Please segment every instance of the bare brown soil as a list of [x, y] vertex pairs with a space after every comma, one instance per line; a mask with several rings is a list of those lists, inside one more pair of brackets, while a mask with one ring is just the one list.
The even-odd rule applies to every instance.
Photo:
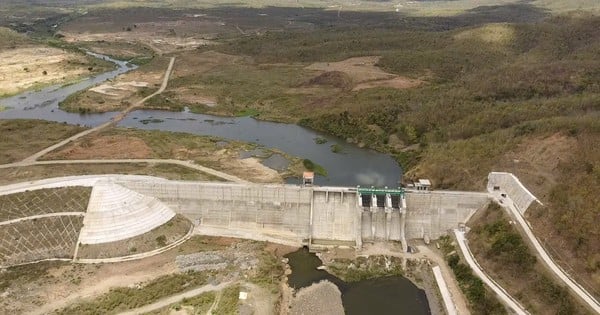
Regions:
[[252, 149], [251, 145], [233, 141], [228, 142], [222, 145], [217, 145], [218, 139], [209, 137], [150, 131], [115, 129], [105, 131], [99, 134], [92, 134], [72, 142], [60, 149], [45, 156], [44, 160], [95, 159], [144, 158], [154, 158], [188, 160], [193, 160], [200, 164], [217, 169], [250, 181], [264, 183], [282, 182], [284, 176], [290, 175], [291, 172], [301, 172], [296, 166], [301, 162], [295, 159], [289, 170], [279, 172], [263, 165], [260, 159], [252, 157], [242, 159], [239, 154], [244, 150]]
[[414, 88], [419, 86], [423, 84], [423, 81], [415, 79], [411, 79], [406, 77], [397, 76], [399, 77], [387, 80], [380, 80], [372, 81], [361, 83], [357, 85], [353, 88], [353, 91], [357, 91], [365, 89], [380, 87], [386, 87], [398, 89], [405, 89]]
[[64, 51], [59, 49], [41, 46], [32, 46], [0, 51], [0, 95], [4, 94], [8, 95], [17, 93], [28, 89], [52, 84], [67, 83], [83, 77], [89, 76], [97, 71], [107, 69], [107, 66], [84, 55]]
[[44, 158], [52, 160], [59, 159], [68, 159], [72, 160], [83, 159], [136, 159], [151, 158], [153, 153], [151, 148], [140, 138], [117, 135], [101, 136], [93, 138], [87, 138], [82, 141], [77, 142], [64, 148], [60, 151], [51, 153]]
[[190, 49], [213, 44], [212, 40], [216, 33], [232, 33], [237, 32], [233, 25], [227, 25], [218, 18], [209, 16], [195, 16], [192, 11], [135, 8], [119, 10], [104, 10], [96, 11], [72, 21], [61, 27], [61, 32], [67, 41], [87, 42], [104, 40], [109, 42], [116, 41], [122, 41], [142, 43], [161, 54]]
[[548, 136], [524, 139], [514, 150], [507, 152], [503, 158], [499, 161], [499, 168], [507, 170], [515, 174], [527, 187], [531, 191], [543, 202], [547, 202], [551, 189], [556, 184], [559, 177], [559, 164], [570, 160], [573, 156], [577, 143], [576, 139], [560, 133], [556, 133]]
[[77, 258], [88, 259], [93, 259], [118, 257], [148, 252], [153, 250], [158, 249], [173, 243], [179, 240], [189, 232], [191, 226], [191, 222], [181, 215], [177, 215], [168, 222], [146, 233], [125, 240], [101, 244], [96, 244], [80, 245]]
[[424, 83], [423, 81], [400, 76], [386, 72], [377, 66], [380, 56], [368, 56], [366, 57], [356, 57], [337, 62], [321, 62], [312, 64], [305, 68], [308, 70], [313, 70], [329, 72], [339, 72], [344, 73], [350, 77], [352, 81], [358, 84], [352, 89], [355, 91], [371, 88], [380, 87], [387, 87], [399, 89], [404, 89], [417, 87]]

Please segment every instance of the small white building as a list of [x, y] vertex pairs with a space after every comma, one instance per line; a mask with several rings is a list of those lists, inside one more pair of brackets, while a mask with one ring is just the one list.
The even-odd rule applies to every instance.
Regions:
[[418, 181], [414, 183], [416, 190], [421, 191], [427, 191], [431, 190], [431, 183], [429, 179], [419, 179]]

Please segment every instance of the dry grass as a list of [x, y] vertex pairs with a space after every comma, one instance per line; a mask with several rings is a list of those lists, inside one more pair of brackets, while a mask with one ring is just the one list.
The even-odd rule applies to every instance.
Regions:
[[12, 168], [0, 169], [0, 184], [6, 184], [47, 178], [65, 176], [85, 175], [108, 174], [116, 174], [145, 175], [161, 177], [169, 179], [178, 180], [215, 181], [223, 180], [208, 174], [178, 165], [139, 163], [115, 164], [108, 163], [104, 164], [74, 164], [55, 166], [57, 165], [43, 165]]
[[44, 214], [60, 212], [86, 212], [91, 191], [91, 187], [64, 187], [62, 188], [54, 188], [42, 189], [0, 196], [0, 221], [4, 221]]
[[0, 120], [0, 133], [2, 136], [0, 142], [0, 163], [8, 163], [18, 161], [27, 157], [66, 138], [84, 130], [84, 128], [76, 126], [37, 120]]
[[177, 215], [168, 222], [148, 232], [128, 239], [114, 242], [100, 244], [80, 245], [78, 254], [78, 258], [89, 258], [93, 259], [125, 256], [147, 252], [164, 247], [179, 240], [187, 234], [191, 226], [191, 222], [181, 215]]
[[531, 253], [532, 252], [521, 237], [515, 226], [509, 223], [509, 218], [498, 205], [493, 204], [483, 211], [478, 212], [469, 223], [472, 229], [468, 234], [470, 247], [478, 262], [491, 276], [495, 280], [513, 296], [517, 298], [532, 314], [585, 314], [585, 310], [577, 304], [576, 300], [570, 296], [567, 290], [557, 283], [553, 279]]

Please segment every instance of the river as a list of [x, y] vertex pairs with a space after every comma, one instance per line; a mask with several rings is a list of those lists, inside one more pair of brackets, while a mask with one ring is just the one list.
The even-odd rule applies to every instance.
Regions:
[[[327, 177], [318, 176], [315, 183], [319, 185], [346, 186], [365, 185], [397, 187], [402, 173], [400, 167], [390, 156], [368, 149], [360, 148], [341, 139], [326, 135], [297, 125], [262, 121], [247, 117], [223, 117], [191, 113], [187, 111], [179, 112], [171, 112], [151, 110], [140, 110], [132, 113], [118, 124], [122, 127], [191, 133], [199, 135], [208, 135], [258, 144], [268, 148], [276, 148], [291, 155], [309, 159], [325, 168], [328, 173]], [[92, 54], [97, 57], [114, 62], [118, 66], [115, 70], [89, 78], [68, 86], [52, 86], [36, 91], [31, 91], [0, 100], [0, 105], [8, 108], [0, 113], [0, 119], [40, 119], [92, 127], [110, 120], [118, 112], [96, 113], [69, 113], [59, 109], [59, 103], [70, 95], [110, 79], [136, 68], [126, 62], [112, 59], [104, 55]], [[333, 143], [342, 147], [341, 153], [333, 153], [330, 147]], [[317, 137], [327, 139], [327, 143], [318, 145], [315, 141]], [[155, 119], [153, 123], [142, 123], [146, 119]]]
[[292, 272], [288, 277], [289, 286], [297, 289], [309, 286], [322, 280], [327, 280], [335, 284], [340, 290], [345, 313], [349, 315], [364, 315], [368, 314], [387, 315], [423, 315], [430, 314], [429, 305], [425, 292], [417, 287], [406, 278], [399, 276], [391, 276], [353, 282], [345, 282], [335, 276], [317, 268], [323, 264], [315, 254], [309, 252], [306, 247], [285, 256], [288, 260]]

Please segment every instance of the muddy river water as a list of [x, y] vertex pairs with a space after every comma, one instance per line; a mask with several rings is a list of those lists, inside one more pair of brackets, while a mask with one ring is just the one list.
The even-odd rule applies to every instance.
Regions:
[[[221, 138], [255, 143], [268, 148], [276, 148], [291, 155], [309, 159], [325, 168], [328, 173], [328, 177], [317, 177], [316, 184], [323, 185], [353, 186], [357, 185], [396, 186], [401, 176], [401, 168], [390, 156], [347, 143], [343, 140], [292, 124], [277, 123], [256, 120], [249, 117], [222, 117], [185, 112], [170, 112], [150, 110], [140, 110], [131, 113], [118, 124], [122, 127], [169, 131], [216, 136]], [[321, 264], [317, 257], [301, 250], [289, 257], [294, 273], [290, 279], [290, 285], [300, 288], [325, 278], [335, 283], [343, 294], [343, 303], [347, 314], [428, 314], [428, 304], [424, 293], [403, 277], [389, 277], [370, 280], [349, 284], [323, 271], [314, 269]], [[70, 95], [110, 79], [135, 68], [126, 62], [111, 59], [105, 56], [94, 54], [93, 55], [113, 62], [118, 66], [115, 70], [86, 79], [74, 84], [65, 86], [52, 86], [36, 91], [30, 91], [8, 98], [0, 99], [0, 107], [6, 109], [0, 112], [0, 119], [39, 119], [93, 127], [110, 120], [118, 112], [98, 113], [68, 113], [59, 109], [57, 104]], [[333, 153], [330, 147], [334, 144], [341, 146], [341, 153]], [[326, 144], [316, 144], [316, 137], [327, 139]]]

